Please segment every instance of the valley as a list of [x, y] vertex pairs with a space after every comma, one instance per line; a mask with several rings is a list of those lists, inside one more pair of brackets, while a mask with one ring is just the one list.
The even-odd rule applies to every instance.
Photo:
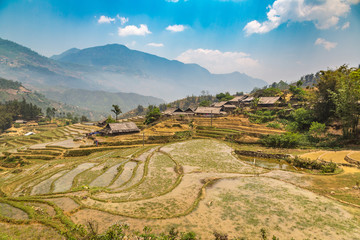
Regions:
[[[167, 232], [173, 227], [182, 232], [194, 232], [200, 239], [212, 239], [214, 232], [226, 234], [231, 238], [259, 239], [260, 229], [283, 240], [292, 237], [296, 239], [357, 239], [360, 235], [359, 190], [353, 188], [360, 176], [360, 170], [353, 166], [340, 166], [341, 171], [327, 175], [293, 167], [284, 168], [271, 164], [272, 160], [284, 165], [283, 160], [257, 157], [255, 164], [247, 156], [239, 155], [237, 151], [250, 151], [254, 148], [264, 153], [280, 153], [311, 158], [321, 156], [339, 163], [347, 162], [343, 159], [349, 152], [355, 160], [360, 151], [346, 150], [338, 153], [327, 151], [318, 152], [310, 149], [274, 149], [248, 144], [257, 134], [279, 131], [259, 125], [255, 126], [237, 118], [213, 118], [213, 126], [220, 125], [224, 128], [212, 128], [211, 133], [201, 130], [208, 124], [204, 118], [195, 118], [193, 130], [183, 120], [169, 119], [154, 125], [137, 134], [95, 138], [101, 143], [96, 147], [91, 139], [78, 137], [89, 132], [98, 131], [98, 127], [79, 124], [63, 127], [47, 126], [38, 134], [26, 137], [3, 137], [1, 147], [2, 152], [0, 185], [1, 193], [0, 231], [10, 238], [15, 236], [33, 238], [81, 238], [92, 231], [102, 234], [116, 223], [127, 224], [134, 230], [142, 232], [145, 225], [153, 233]], [[244, 143], [224, 141], [226, 134], [242, 133]], [[192, 137], [175, 137], [184, 131], [192, 131]], [[141, 120], [132, 119], [140, 125]], [[94, 228], [90, 232], [89, 224]]]

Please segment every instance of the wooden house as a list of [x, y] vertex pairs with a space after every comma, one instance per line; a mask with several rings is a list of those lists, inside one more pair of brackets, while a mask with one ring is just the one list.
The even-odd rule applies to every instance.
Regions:
[[228, 102], [226, 101], [222, 101], [220, 102], [216, 102], [211, 105], [211, 107], [223, 108], [222, 107]]
[[124, 122], [120, 123], [108, 123], [105, 128], [99, 131], [102, 135], [117, 135], [135, 133], [140, 132], [140, 130], [134, 122]]
[[195, 111], [195, 115], [208, 116], [214, 115], [218, 115], [225, 114], [225, 112], [221, 111], [221, 108], [217, 107], [198, 107]]
[[283, 99], [280, 97], [260, 97], [259, 99], [258, 106], [261, 107], [272, 107], [279, 103], [280, 99], [281, 100]]
[[236, 96], [232, 99], [227, 102], [237, 107], [243, 106], [242, 105], [242, 101], [248, 97], [248, 95], [244, 95], [240, 96]]
[[184, 114], [189, 115], [194, 115], [195, 114], [193, 109], [192, 108], [188, 108], [182, 112], [184, 112]]
[[179, 115], [184, 113], [183, 110], [177, 107], [173, 108], [169, 108], [165, 110], [162, 114], [168, 116]]

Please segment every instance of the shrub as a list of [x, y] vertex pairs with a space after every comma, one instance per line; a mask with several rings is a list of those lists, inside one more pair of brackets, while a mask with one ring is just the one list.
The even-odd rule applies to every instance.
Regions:
[[323, 134], [325, 133], [326, 129], [326, 125], [318, 122], [312, 122], [310, 127], [309, 130], [309, 134], [314, 137], [317, 138], [318, 138]]
[[296, 156], [294, 159], [287, 159], [287, 161], [291, 164], [296, 167], [301, 168], [312, 170], [318, 170], [322, 172], [323, 173], [333, 173], [336, 171], [337, 167], [336, 163], [330, 162], [321, 161], [317, 160], [303, 159], [301, 158]]
[[254, 122], [252, 123], [257, 123], [259, 124], [269, 122], [274, 120], [276, 116], [274, 111], [267, 110], [263, 110], [265, 111], [257, 111], [254, 113], [247, 113], [248, 117], [249, 117], [249, 121]]
[[16, 128], [20, 128], [20, 124], [18, 123], [14, 123], [14, 127]]
[[261, 137], [260, 142], [261, 143], [268, 147], [269, 147], [290, 148], [298, 146], [300, 142], [301, 135], [296, 133], [283, 133], [285, 134], [277, 135], [266, 135]]
[[281, 127], [279, 123], [271, 122], [272, 123], [268, 123], [266, 127], [278, 129], [281, 129]]

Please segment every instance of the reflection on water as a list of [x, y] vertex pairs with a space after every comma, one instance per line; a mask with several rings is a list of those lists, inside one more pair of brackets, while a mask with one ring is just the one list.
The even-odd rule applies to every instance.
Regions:
[[271, 159], [257, 158], [241, 157], [241, 161], [242, 160], [250, 164], [254, 165], [261, 167], [273, 169], [290, 170], [295, 170], [295, 168], [291, 165], [287, 163], [287, 162], [283, 160]]

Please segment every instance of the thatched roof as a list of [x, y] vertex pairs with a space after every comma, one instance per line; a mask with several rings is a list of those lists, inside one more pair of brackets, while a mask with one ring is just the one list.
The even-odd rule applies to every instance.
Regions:
[[16, 120], [15, 123], [23, 124], [27, 122], [28, 121], [22, 120]]
[[140, 130], [134, 122], [123, 122], [121, 123], [111, 123], [107, 124], [105, 128], [102, 130], [100, 131], [106, 134], [118, 134], [125, 133], [140, 132]]
[[233, 103], [237, 103], [243, 100], [249, 96], [246, 95], [242, 95], [244, 96], [237, 96], [227, 102]]
[[259, 100], [258, 104], [261, 105], [271, 105], [276, 103], [280, 98], [281, 97], [260, 97]]
[[228, 102], [224, 101], [220, 101], [222, 102], [217, 102], [212, 104], [211, 106], [214, 107], [220, 108], [226, 104]]
[[194, 110], [192, 108], [188, 108], [183, 112], [188, 113], [194, 113]]
[[215, 114], [213, 115], [221, 114], [221, 108], [215, 107], [198, 107], [195, 111], [196, 114]]
[[175, 113], [183, 113], [183, 112], [180, 108], [176, 107], [177, 108], [170, 108], [166, 109], [163, 113], [165, 115], [171, 115]]
[[223, 108], [228, 109], [234, 109], [238, 108], [234, 105], [230, 104], [227, 104], [223, 105]]
[[254, 100], [254, 97], [248, 97], [242, 100], [240, 101], [245, 102], [250, 102]]

